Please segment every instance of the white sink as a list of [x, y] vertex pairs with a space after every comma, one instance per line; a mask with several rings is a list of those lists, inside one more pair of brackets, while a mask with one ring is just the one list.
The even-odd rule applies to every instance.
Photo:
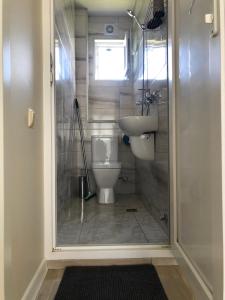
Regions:
[[119, 121], [119, 125], [121, 129], [124, 133], [130, 137], [130, 141], [131, 149], [134, 155], [138, 158], [142, 160], [154, 160], [155, 154], [155, 138], [154, 134], [158, 129], [158, 114], [156, 113], [149, 116], [132, 116], [121, 118]]
[[157, 114], [152, 114], [154, 115], [146, 116], [130, 116], [122, 118], [119, 121], [119, 125], [122, 131], [126, 134], [130, 136], [139, 136], [143, 134], [143, 133], [147, 133], [154, 132], [158, 130], [158, 118]]

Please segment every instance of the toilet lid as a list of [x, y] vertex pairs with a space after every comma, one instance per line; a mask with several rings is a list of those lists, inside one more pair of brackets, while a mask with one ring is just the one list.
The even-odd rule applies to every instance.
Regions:
[[121, 162], [109, 162], [105, 163], [101, 162], [94, 162], [96, 163], [92, 163], [92, 168], [95, 169], [120, 169], [121, 167]]

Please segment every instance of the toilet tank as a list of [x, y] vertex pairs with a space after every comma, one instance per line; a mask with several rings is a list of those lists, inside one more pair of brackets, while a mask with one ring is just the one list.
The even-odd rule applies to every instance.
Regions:
[[117, 162], [118, 160], [118, 137], [116, 136], [92, 136], [92, 162]]

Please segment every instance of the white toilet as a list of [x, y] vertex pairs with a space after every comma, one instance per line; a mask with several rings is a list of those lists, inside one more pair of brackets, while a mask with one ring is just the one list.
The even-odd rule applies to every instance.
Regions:
[[118, 160], [118, 136], [92, 136], [92, 167], [96, 182], [99, 189], [98, 200], [100, 204], [111, 204], [115, 202], [114, 193], [113, 189], [118, 179], [120, 172], [121, 168], [121, 164]]

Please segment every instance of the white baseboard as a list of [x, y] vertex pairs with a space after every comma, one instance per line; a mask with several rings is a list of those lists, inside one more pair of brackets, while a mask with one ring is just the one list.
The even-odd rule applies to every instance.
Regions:
[[47, 273], [47, 265], [46, 260], [43, 260], [39, 266], [33, 277], [28, 286], [21, 300], [35, 300], [37, 297], [42, 284]]
[[194, 299], [199, 300], [213, 300], [213, 296], [211, 292], [191, 262], [183, 250], [178, 243], [175, 243], [174, 255], [175, 255], [177, 261], [181, 268], [183, 272], [182, 273], [185, 280], [191, 288], [194, 295]]

